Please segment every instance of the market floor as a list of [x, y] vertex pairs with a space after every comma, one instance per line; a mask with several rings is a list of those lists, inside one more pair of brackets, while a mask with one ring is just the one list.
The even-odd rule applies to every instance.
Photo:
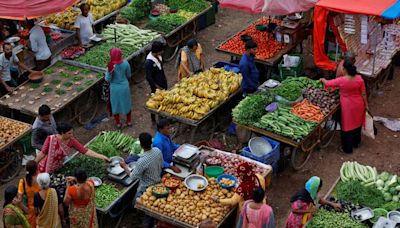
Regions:
[[[337, 149], [340, 144], [339, 137], [336, 137], [327, 149], [315, 152], [303, 171], [296, 172], [287, 165], [284, 171], [274, 177], [268, 195], [269, 201], [274, 210], [278, 227], [283, 227], [290, 208], [289, 199], [298, 189], [302, 188], [304, 183], [310, 176], [317, 175], [323, 179], [322, 193], [326, 193], [339, 175], [339, 169], [343, 161], [356, 160], [364, 164], [375, 166], [380, 170], [385, 170], [400, 174], [400, 166], [397, 153], [400, 147], [399, 133], [392, 132], [378, 124], [378, 134], [375, 140], [363, 138], [362, 146], [350, 155], [340, 153]], [[214, 49], [218, 44], [234, 34], [258, 17], [231, 10], [220, 10], [215, 24], [197, 34], [198, 41], [202, 44], [206, 55], [207, 66], [211, 66], [213, 62], [224, 61], [230, 61], [228, 56], [218, 53]], [[133, 77], [137, 83], [132, 85], [133, 115], [133, 128], [124, 128], [123, 132], [135, 136], [142, 132], [147, 131], [153, 134], [154, 130], [151, 126], [150, 116], [144, 109], [145, 103], [149, 95], [150, 91], [142, 73]], [[370, 101], [370, 107], [373, 114], [386, 117], [399, 117], [400, 109], [400, 99], [399, 95], [400, 81], [396, 76], [400, 76], [400, 68], [396, 67], [395, 79], [387, 83], [382, 91], [374, 95]], [[75, 127], [75, 135], [81, 142], [87, 142], [103, 130], [115, 129], [112, 119], [102, 123], [94, 129], [89, 131], [81, 127]], [[137, 227], [141, 218], [134, 212], [128, 212], [121, 223], [121, 227]], [[173, 60], [165, 65], [168, 80], [170, 87], [177, 82], [177, 75]], [[188, 142], [188, 134], [183, 134], [177, 139], [178, 143]], [[196, 136], [197, 141], [206, 138], [206, 134], [200, 134]], [[235, 142], [226, 136], [228, 144], [233, 144]], [[7, 185], [1, 185], [0, 189], [1, 195]], [[3, 197], [0, 197], [0, 205], [2, 205]], [[17, 179], [10, 183], [16, 185]], [[233, 145], [227, 145], [229, 149]]]

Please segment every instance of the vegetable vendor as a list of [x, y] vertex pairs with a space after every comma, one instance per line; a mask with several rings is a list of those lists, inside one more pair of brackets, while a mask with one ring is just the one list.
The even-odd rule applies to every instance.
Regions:
[[74, 26], [76, 29], [76, 34], [80, 45], [86, 45], [90, 43], [90, 37], [92, 37], [94, 33], [93, 31], [95, 31], [94, 26], [94, 22], [93, 17], [91, 13], [89, 13], [90, 9], [90, 5], [86, 3], [84, 3], [80, 5], [81, 15], [77, 15], [75, 23]]
[[187, 43], [187, 45], [180, 50], [180, 54], [177, 58], [176, 66], [179, 67], [178, 70], [178, 80], [181, 80], [183, 78], [191, 76], [202, 71], [204, 71], [205, 67], [204, 56], [203, 52], [202, 47], [195, 39], [190, 39]]
[[[158, 89], [162, 89], [166, 90], [168, 86], [166, 77], [164, 71], [162, 56], [164, 45], [160, 42], [156, 41], [152, 43], [151, 52], [147, 55], [145, 63], [145, 66], [146, 78], [149, 84], [151, 91], [151, 93], [155, 93], [157, 88]], [[155, 123], [156, 119], [154, 114], [151, 114], [151, 119], [153, 124], [155, 125]]]
[[[138, 160], [134, 169], [130, 172], [128, 167], [125, 162], [121, 162], [120, 164], [127, 174], [131, 176], [139, 179], [139, 185], [136, 194], [134, 198], [134, 202], [146, 191], [147, 187], [153, 185], [157, 184], [161, 182], [161, 176], [163, 165], [163, 156], [160, 150], [152, 145], [152, 136], [147, 133], [140, 133], [139, 138], [140, 144], [144, 151], [144, 155]], [[150, 217], [145, 215], [143, 222], [143, 227], [154, 227], [154, 220]]]
[[252, 199], [254, 189], [260, 187], [265, 191], [265, 180], [263, 176], [259, 174], [256, 174], [253, 170], [253, 165], [247, 162], [243, 162], [237, 167], [237, 171], [239, 182], [239, 186], [235, 189], [235, 193], [232, 198], [224, 199], [220, 199], [216, 196], [212, 196], [213, 200], [224, 205], [234, 206], [238, 204], [238, 208], [236, 217], [236, 221], [238, 221], [245, 201]]
[[45, 142], [40, 153], [37, 155], [36, 160], [39, 164], [38, 168], [40, 172], [53, 173], [62, 166], [65, 158], [71, 153], [72, 149], [74, 149], [83, 154], [87, 156], [100, 159], [106, 161], [110, 161], [110, 159], [103, 155], [86, 148], [74, 137], [73, 132], [72, 125], [64, 123], [60, 123], [57, 127], [58, 134], [51, 135], [47, 137]]
[[75, 172], [74, 177], [69, 177], [67, 181], [67, 189], [66, 194], [64, 200], [64, 205], [69, 206], [70, 228], [88, 227], [98, 227], [98, 222], [96, 213], [95, 192], [94, 182], [90, 179], [88, 179], [86, 171], [82, 168], [78, 168]]
[[14, 52], [13, 54], [13, 48], [12, 44], [4, 43], [3, 46], [3, 52], [0, 56], [0, 82], [3, 87], [7, 93], [12, 91], [21, 83], [28, 79], [22, 75], [20, 75], [17, 66], [30, 73], [37, 72], [30, 69], [22, 62], [18, 58]]
[[131, 114], [131, 94], [128, 80], [131, 78], [131, 69], [129, 63], [125, 60], [123, 58], [121, 49], [117, 48], [112, 48], [110, 51], [110, 61], [108, 64], [108, 70], [106, 73], [105, 80], [110, 83], [110, 92], [109, 97], [111, 112], [114, 117], [117, 128], [121, 129], [122, 125], [120, 121], [120, 114], [126, 115], [126, 124], [128, 127], [132, 127]]
[[55, 134], [57, 134], [57, 132], [56, 128], [57, 128], [55, 120], [52, 114], [51, 115], [51, 110], [49, 106], [45, 105], [41, 105], [38, 110], [38, 114], [39, 114], [36, 118], [33, 124], [32, 130], [31, 143], [34, 148], [40, 152], [45, 141], [48, 136]]
[[286, 228], [300, 228], [304, 227], [307, 222], [310, 221], [317, 209], [318, 204], [324, 205], [328, 205], [336, 209], [341, 209], [341, 204], [331, 202], [324, 199], [318, 195], [318, 193], [322, 186], [322, 180], [316, 176], [312, 176], [306, 183], [304, 188], [299, 191], [292, 197], [290, 201], [291, 205], [291, 212], [286, 222]]
[[181, 171], [178, 167], [172, 165], [173, 157], [174, 152], [178, 149], [180, 145], [173, 142], [170, 136], [171, 132], [171, 127], [172, 127], [170, 123], [167, 119], [161, 119], [157, 124], [157, 131], [155, 137], [154, 136], [153, 146], [156, 147], [161, 150], [163, 156], [164, 164], [164, 168], [170, 168], [173, 172], [178, 173], [182, 172]]
[[341, 146], [340, 150], [345, 153], [352, 153], [354, 148], [358, 148], [361, 142], [361, 130], [365, 120], [366, 112], [368, 109], [368, 103], [366, 94], [365, 83], [361, 76], [357, 74], [357, 69], [351, 62], [347, 61], [343, 64], [345, 76], [331, 80], [321, 79], [320, 80], [327, 88], [338, 88], [340, 92], [341, 116]]
[[42, 70], [44, 69], [51, 64], [51, 56], [52, 54], [47, 43], [45, 34], [41, 26], [36, 24], [34, 20], [28, 20], [27, 23], [28, 27], [30, 30], [29, 38], [31, 51], [32, 51], [35, 56], [36, 68], [38, 70]]
[[344, 62], [349, 62], [353, 64], [353, 66], [356, 62], [356, 55], [355, 53], [351, 51], [347, 51], [343, 60], [339, 62], [339, 63], [336, 70], [336, 78], [340, 77], [345, 75], [344, 66], [343, 67]]
[[257, 47], [257, 45], [254, 41], [250, 40], [245, 43], [245, 52], [241, 58], [239, 65], [240, 71], [242, 75], [242, 80], [241, 87], [244, 95], [253, 93], [257, 91], [259, 84], [259, 72], [256, 66], [255, 59]]

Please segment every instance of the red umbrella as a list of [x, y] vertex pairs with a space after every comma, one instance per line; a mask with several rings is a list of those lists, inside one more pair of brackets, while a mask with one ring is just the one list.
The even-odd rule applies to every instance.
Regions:
[[0, 18], [10, 19], [15, 20], [20, 20], [31, 19], [40, 17], [45, 16], [63, 11], [70, 6], [80, 1], [78, 0], [0, 0]]

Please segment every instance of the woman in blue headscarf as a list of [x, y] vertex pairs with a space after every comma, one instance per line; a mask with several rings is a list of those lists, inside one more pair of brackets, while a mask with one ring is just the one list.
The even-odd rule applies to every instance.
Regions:
[[286, 222], [286, 228], [303, 228], [307, 222], [311, 219], [317, 208], [318, 204], [324, 205], [326, 204], [332, 207], [340, 209], [341, 205], [336, 203], [330, 202], [318, 196], [318, 192], [319, 192], [322, 186], [322, 181], [319, 177], [313, 176], [305, 183], [305, 188], [299, 191], [292, 197], [290, 201], [291, 205], [291, 212]]

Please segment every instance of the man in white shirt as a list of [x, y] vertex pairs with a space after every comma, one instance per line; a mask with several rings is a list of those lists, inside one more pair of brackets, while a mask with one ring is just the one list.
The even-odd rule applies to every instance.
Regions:
[[80, 44], [83, 45], [89, 44], [90, 40], [90, 37], [93, 36], [94, 27], [94, 21], [91, 13], [89, 13], [90, 9], [89, 5], [85, 3], [84, 3], [80, 5], [80, 7], [82, 14], [77, 16], [76, 19], [74, 27], [76, 28], [76, 33]]
[[[34, 71], [28, 68], [24, 63], [20, 62], [18, 58], [14, 52], [13, 54], [13, 47], [11, 44], [7, 43], [3, 43], [3, 52], [0, 56], [0, 84], [5, 90], [6, 93], [11, 92], [15, 89], [14, 88], [18, 86], [18, 80], [15, 79], [19, 77], [17, 66], [29, 72], [30, 73], [34, 72]], [[11, 71], [13, 71], [13, 75], [12, 76]]]
[[28, 26], [30, 29], [30, 33], [29, 37], [31, 50], [34, 53], [36, 62], [36, 69], [38, 70], [42, 70], [51, 64], [51, 52], [47, 43], [45, 34], [41, 26], [35, 24], [34, 20], [28, 20], [27, 22]]

